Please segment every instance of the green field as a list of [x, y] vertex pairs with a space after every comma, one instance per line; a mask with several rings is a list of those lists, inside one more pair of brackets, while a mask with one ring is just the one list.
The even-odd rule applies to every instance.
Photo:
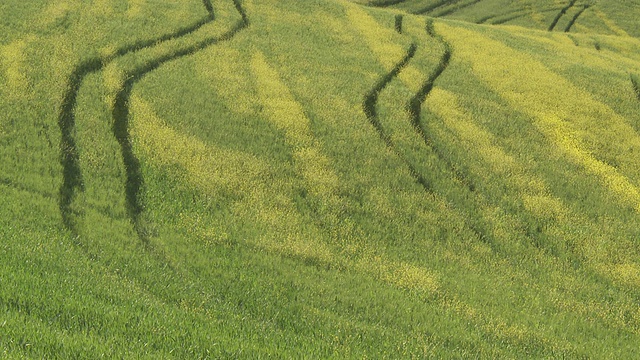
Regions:
[[170, 359], [231, 358], [577, 358], [639, 359], [640, 327], [640, 43], [640, 1], [586, 0], [29, 0], [3, 0], [0, 9], [0, 358], [69, 359], [124, 358]]

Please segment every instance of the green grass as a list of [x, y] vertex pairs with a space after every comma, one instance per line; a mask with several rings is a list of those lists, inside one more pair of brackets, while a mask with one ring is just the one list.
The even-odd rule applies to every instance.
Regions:
[[636, 2], [448, 1], [408, 0], [396, 3], [336, 0], [225, 0], [205, 1], [5, 1], [0, 7], [0, 249], [0, 358], [635, 358], [640, 331], [640, 270], [637, 221], [640, 210], [640, 46]]

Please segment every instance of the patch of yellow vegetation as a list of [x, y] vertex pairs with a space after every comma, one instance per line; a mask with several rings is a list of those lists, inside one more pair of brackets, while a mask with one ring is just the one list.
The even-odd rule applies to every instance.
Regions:
[[269, 65], [261, 52], [255, 52], [251, 62], [251, 67], [256, 79], [259, 100], [262, 105], [267, 119], [277, 127], [284, 132], [287, 143], [293, 147], [296, 166], [304, 178], [310, 192], [315, 195], [326, 198], [334, 195], [338, 187], [338, 178], [331, 168], [329, 159], [323, 155], [321, 145], [314, 137], [310, 128], [310, 121], [305, 114], [301, 105], [296, 101], [286, 85], [281, 81], [278, 73]]
[[[382, 26], [360, 6], [349, 5], [346, 10], [348, 18], [351, 23], [363, 37], [365, 42], [386, 70], [390, 71], [402, 58], [406, 54], [409, 44], [404, 46], [397, 44], [403, 42], [403, 38], [393, 30]], [[418, 69], [409, 63], [397, 76], [412, 92], [416, 92], [420, 89], [425, 77]]]
[[78, 3], [74, 1], [66, 1], [55, 1], [50, 3], [43, 11], [39, 16], [40, 24], [41, 26], [48, 27], [59, 23], [65, 19], [72, 11], [77, 11]]
[[257, 111], [255, 103], [249, 94], [250, 89], [253, 87], [253, 83], [245, 65], [246, 60], [239, 51], [227, 46], [216, 46], [205, 50], [206, 55], [199, 57], [200, 61], [195, 64], [195, 69], [200, 77], [206, 80], [210, 85], [224, 100], [225, 106], [231, 110], [239, 114], [249, 115], [253, 114]]
[[249, 191], [252, 181], [263, 176], [266, 166], [255, 157], [246, 153], [220, 148], [205, 144], [196, 138], [179, 133], [169, 127], [156, 115], [151, 106], [138, 96], [133, 96], [130, 102], [131, 110], [134, 117], [131, 126], [131, 135], [137, 150], [141, 151], [146, 158], [157, 164], [164, 165], [176, 165], [183, 169], [187, 181], [206, 193], [214, 195], [223, 191], [233, 193]]
[[125, 80], [125, 75], [123, 71], [113, 62], [105, 66], [102, 72], [102, 77], [103, 83], [108, 91], [107, 93], [107, 97], [105, 100], [109, 107], [113, 107], [115, 99], [115, 95], [122, 87]]
[[626, 37], [630, 37], [630, 35], [616, 24], [615, 22], [607, 17], [605, 13], [604, 13], [600, 10], [594, 7], [592, 8], [593, 12], [599, 19], [603, 21], [606, 26], [614, 33], [617, 35]]
[[6, 82], [6, 91], [5, 96], [14, 99], [25, 96], [29, 91], [29, 82], [26, 74], [27, 70], [27, 62], [25, 52], [29, 43], [35, 40], [34, 35], [21, 39], [0, 47], [0, 64], [4, 70]]
[[611, 276], [615, 281], [634, 288], [640, 287], [640, 265], [636, 263], [625, 263], [621, 264], [613, 264], [606, 267], [603, 271]]
[[113, 0], [94, 0], [92, 4], [91, 9], [92, 16], [99, 16], [106, 17], [112, 15], [114, 12], [113, 4]]
[[371, 275], [376, 279], [406, 290], [423, 292], [429, 294], [433, 294], [437, 292], [439, 288], [437, 276], [424, 268], [403, 262], [391, 261], [378, 256], [366, 256], [355, 263], [355, 270]]
[[134, 18], [138, 16], [139, 16], [147, 2], [147, 0], [128, 0], [128, 8], [126, 12], [126, 16], [129, 18]]
[[535, 119], [535, 124], [568, 159], [580, 165], [588, 172], [600, 178], [601, 182], [622, 202], [633, 207], [640, 212], [640, 192], [632, 182], [615, 168], [595, 158], [586, 145], [585, 139], [593, 135], [593, 130], [606, 124], [606, 131], [597, 134], [606, 141], [622, 148], [640, 148], [640, 141], [626, 121], [605, 105], [595, 100], [591, 95], [550, 70], [546, 66], [527, 55], [510, 48], [500, 42], [466, 29], [438, 23], [439, 30], [452, 44], [458, 57], [470, 62], [474, 73], [514, 107]]

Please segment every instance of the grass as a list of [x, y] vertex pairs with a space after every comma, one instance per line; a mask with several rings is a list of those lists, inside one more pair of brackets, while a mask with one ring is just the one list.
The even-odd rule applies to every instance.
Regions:
[[640, 272], [637, 217], [640, 210], [639, 32], [634, 4], [581, 1], [351, 1], [237, 0], [46, 2], [8, 0], [0, 9], [0, 194], [0, 358], [240, 358], [279, 357], [346, 358], [635, 358], [640, 327]]

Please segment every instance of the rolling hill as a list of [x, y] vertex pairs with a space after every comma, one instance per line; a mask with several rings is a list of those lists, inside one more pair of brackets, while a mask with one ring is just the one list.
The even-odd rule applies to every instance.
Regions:
[[352, 0], [91, 0], [30, 1], [6, 0], [0, 5], [0, 276], [0, 358], [635, 358], [640, 337], [640, 88], [640, 2], [597, 0]]

